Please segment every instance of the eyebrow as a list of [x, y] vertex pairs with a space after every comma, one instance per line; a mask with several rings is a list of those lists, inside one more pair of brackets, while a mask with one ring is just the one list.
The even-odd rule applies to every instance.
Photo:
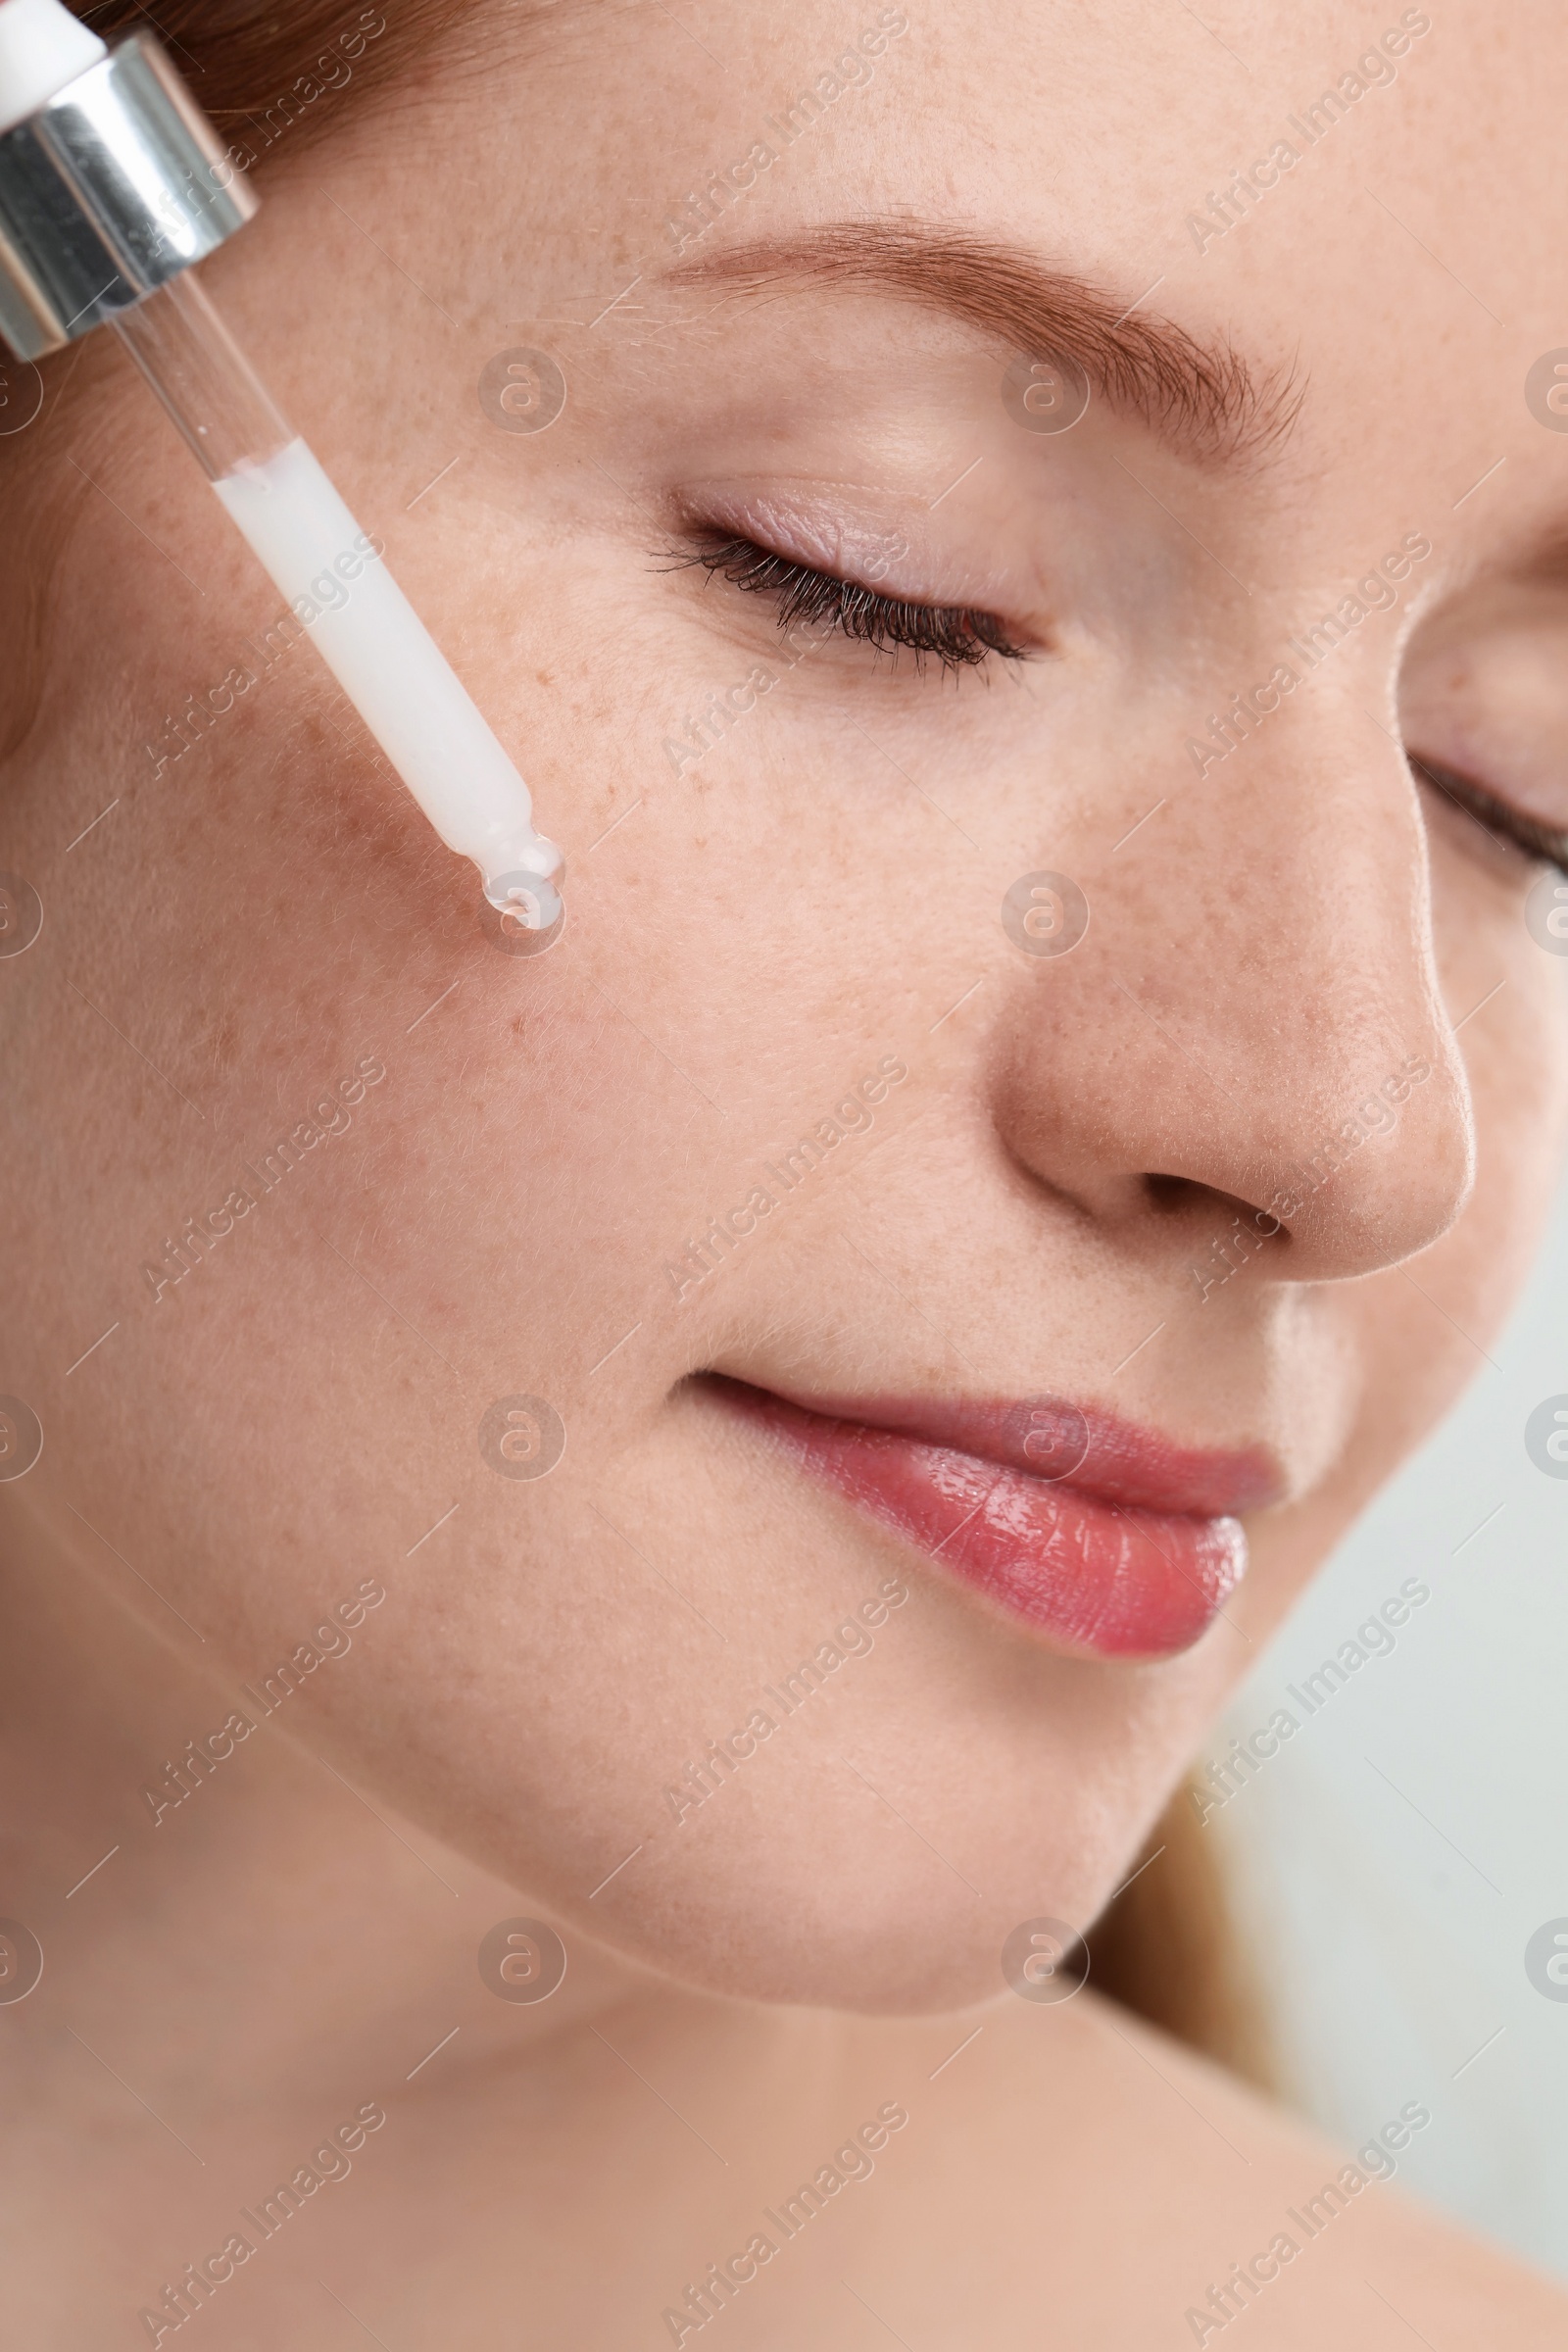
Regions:
[[1250, 366], [1225, 337], [1205, 343], [1172, 320], [1146, 313], [1082, 273], [1039, 260], [1022, 248], [902, 218], [837, 222], [717, 250], [680, 263], [665, 277], [671, 286], [725, 285], [744, 296], [839, 286], [908, 299], [956, 318], [1033, 361], [1075, 366], [1109, 406], [1138, 415], [1165, 439], [1200, 461], [1255, 459], [1284, 437], [1294, 423], [1303, 395], [1290, 367]]

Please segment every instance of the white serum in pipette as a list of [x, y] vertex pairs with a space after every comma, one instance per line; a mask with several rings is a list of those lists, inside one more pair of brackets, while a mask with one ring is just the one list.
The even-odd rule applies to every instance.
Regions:
[[523, 780], [306, 442], [297, 438], [263, 461], [243, 465], [213, 487], [294, 611], [309, 602], [314, 642], [393, 765], [447, 846], [478, 866], [490, 904], [535, 930], [549, 930], [560, 916], [560, 850], [533, 830], [531, 798]]
[[[477, 866], [490, 904], [533, 932], [552, 932], [560, 918], [560, 851], [536, 833], [526, 785], [307, 445], [294, 435], [202, 290], [191, 266], [245, 222], [257, 207], [250, 191], [241, 203], [220, 145], [151, 36], [135, 33], [112, 51], [58, 0], [0, 0], [0, 131], [7, 134], [7, 170], [0, 176], [0, 293], [9, 340], [44, 353], [111, 321], [292, 610], [312, 622], [315, 643], [414, 798], [448, 847]], [[53, 299], [66, 286], [75, 299], [82, 246], [104, 249], [105, 277], [69, 318]], [[64, 145], [23, 127], [45, 118], [74, 125]]]

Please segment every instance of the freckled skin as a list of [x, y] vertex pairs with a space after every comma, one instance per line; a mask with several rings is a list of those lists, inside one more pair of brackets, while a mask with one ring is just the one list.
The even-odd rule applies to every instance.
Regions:
[[[520, 766], [567, 864], [565, 929], [543, 956], [498, 953], [469, 869], [436, 843], [305, 647], [263, 660], [276, 601], [145, 390], [106, 338], [52, 369], [46, 419], [0, 446], [8, 599], [44, 598], [37, 721], [5, 761], [1, 861], [43, 899], [43, 933], [0, 967], [8, 1228], [0, 1387], [38, 1412], [43, 1457], [0, 1492], [6, 1593], [3, 1901], [45, 1947], [42, 1983], [3, 2015], [19, 2339], [78, 2348], [156, 2332], [137, 2319], [370, 2098], [388, 2122], [203, 2308], [215, 2342], [334, 2352], [353, 2315], [392, 2346], [693, 2342], [663, 2316], [891, 2099], [910, 2121], [721, 2311], [729, 2346], [858, 2352], [877, 2317], [912, 2345], [1155, 2344], [1344, 2161], [1250, 2094], [1084, 1993], [1059, 2007], [1004, 1992], [998, 1954], [1020, 1921], [1092, 1921], [1246, 1667], [1358, 1509], [1459, 1392], [1524, 1278], [1557, 1172], [1568, 1086], [1560, 968], [1526, 924], [1536, 870], [1410, 778], [1397, 738], [1561, 824], [1563, 595], [1527, 566], [1568, 499], [1568, 439], [1538, 421], [1520, 386], [1561, 337], [1556, 12], [1446, 9], [1237, 225], [1198, 246], [1186, 218], [1350, 64], [1359, 35], [1331, 8], [1267, 9], [1214, 39], [1184, 11], [951, 5], [916, 14], [682, 255], [663, 222], [879, 15], [705, 1], [694, 12], [474, 9], [479, 70], [428, 63], [397, 107], [341, 96], [322, 143], [278, 155], [262, 216], [203, 274]], [[792, 1395], [1077, 1398], [1193, 1448], [1264, 1448], [1285, 1496], [1247, 1517], [1251, 1568], [1203, 1638], [1156, 1663], [1081, 1658], [1006, 1620], [714, 1405], [709, 1373]], [[671, 287], [675, 260], [833, 220], [922, 217], [1026, 250], [1297, 382], [1295, 425], [1247, 467], [1188, 458], [1103, 397], [1063, 436], [1022, 430], [1001, 395], [1005, 346], [888, 292]], [[1386, 2346], [1385, 2298], [1444, 2352], [1561, 2342], [1562, 2298], [1378, 2184], [1249, 2308], [1253, 2347]], [[829, 638], [790, 662], [766, 603], [670, 554], [763, 521], [815, 547], [892, 546], [885, 594], [997, 613], [1031, 658], [951, 675]], [[369, 1578], [387, 1600], [156, 1824], [143, 1793]], [[1187, 747], [1412, 535], [1430, 549], [1255, 729], [1200, 772]], [[694, 1808], [667, 1793], [893, 1579], [908, 1596]], [[499, 431], [474, 392], [487, 362], [519, 341], [558, 356], [569, 398], [546, 432]], [[547, 2002], [500, 1998], [475, 1958], [492, 1928], [553, 1921], [570, 1965]], [[1069, 955], [1022, 953], [999, 913], [1020, 876], [1072, 878], [1092, 919]], [[491, 1405], [523, 1397], [560, 1414], [565, 1448], [546, 1477], [479, 1441]], [[891, 1055], [908, 1073], [793, 1187], [766, 1174]], [[154, 762], [169, 714], [242, 664], [256, 681], [177, 761]], [[776, 684], [679, 773], [662, 747], [761, 663]], [[256, 1202], [176, 1280], [167, 1246], [240, 1186]], [[1216, 1243], [1286, 1193], [1283, 1227], [1205, 1288]], [[775, 1204], [694, 1274], [690, 1249], [760, 1187]]]

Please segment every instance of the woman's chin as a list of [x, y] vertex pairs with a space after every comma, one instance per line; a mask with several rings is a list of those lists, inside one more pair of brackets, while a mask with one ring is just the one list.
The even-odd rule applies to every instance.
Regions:
[[756, 1840], [715, 1850], [707, 1864], [673, 1872], [664, 1886], [624, 1891], [612, 1909], [579, 1904], [557, 1915], [569, 1947], [573, 1925], [620, 1956], [701, 1994], [755, 2003], [825, 2008], [872, 2016], [906, 2017], [962, 2010], [1018, 1988], [1026, 1962], [1037, 1972], [1060, 1958], [1064, 1939], [1052, 1927], [1086, 1928], [1123, 1872], [1120, 1853], [1090, 1874], [1079, 1859], [1037, 1859], [1026, 1891], [1001, 1896], [980, 1891], [985, 1878], [1021, 1887], [1025, 1877], [1017, 1862], [996, 1855], [996, 1872], [966, 1852], [962, 1871], [940, 1858], [891, 1819], [889, 1836], [907, 1837], [915, 1857], [897, 1863], [880, 1844], [769, 1855], [765, 1821], [758, 1819]]

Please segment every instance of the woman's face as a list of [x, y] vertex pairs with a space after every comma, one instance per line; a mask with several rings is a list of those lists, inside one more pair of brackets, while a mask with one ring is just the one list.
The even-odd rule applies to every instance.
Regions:
[[[112, 343], [10, 454], [74, 515], [53, 584], [45, 698], [8, 786], [4, 861], [43, 902], [37, 942], [2, 965], [12, 1224], [3, 1382], [43, 1423], [42, 1459], [4, 1494], [10, 1526], [217, 1673], [235, 1707], [297, 1652], [318, 1739], [351, 1775], [584, 1931], [688, 1981], [767, 1998], [908, 2009], [986, 1995], [1018, 1921], [1092, 1919], [1218, 1708], [1352, 1513], [1472, 1373], [1528, 1261], [1554, 1176], [1566, 1060], [1550, 880], [1504, 837], [1517, 818], [1568, 829], [1564, 425], [1549, 400], [1563, 202], [1548, 97], [1528, 67], [1547, 11], [1276, 12], [1248, 66], [1180, 10], [803, 5], [784, 28], [750, 10], [474, 12], [475, 69], [425, 68], [397, 115], [328, 92], [320, 142], [294, 157], [280, 129], [264, 212], [207, 280], [523, 769], [567, 861], [565, 930], [544, 954], [515, 954], [369, 742]], [[366, 1583], [386, 1591], [340, 1666], [306, 1666]], [[1462, 781], [1413, 782], [1405, 748]]]

